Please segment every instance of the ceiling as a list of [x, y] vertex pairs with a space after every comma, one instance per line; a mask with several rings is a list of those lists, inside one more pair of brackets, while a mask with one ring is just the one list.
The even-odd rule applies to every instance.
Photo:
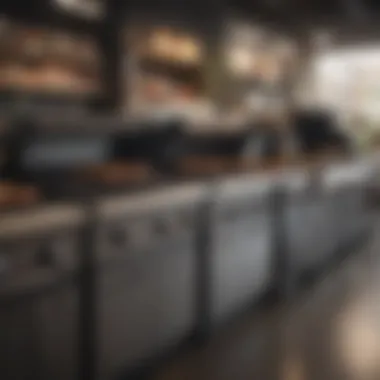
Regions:
[[[213, 24], [212, 18], [219, 18], [231, 11], [239, 13], [248, 21], [257, 19], [273, 23], [276, 27], [283, 26], [297, 33], [308, 28], [328, 27], [334, 29], [339, 29], [343, 26], [345, 30], [342, 34], [347, 35], [366, 34], [368, 30], [377, 30], [376, 26], [380, 18], [380, 0], [374, 0], [131, 0], [127, 1], [121, 0], [97, 0], [105, 3], [115, 9], [127, 12], [129, 7], [137, 8], [141, 11], [150, 10], [154, 12], [173, 10], [177, 13], [188, 14], [197, 21]], [[35, 15], [36, 17], [45, 12], [49, 3], [51, 4], [54, 0], [30, 0], [26, 2], [22, 0], [2, 0], [0, 7], [0, 11], [9, 9], [15, 12], [20, 12], [28, 16]], [[95, 2], [96, 0], [60, 0], [72, 2]]]

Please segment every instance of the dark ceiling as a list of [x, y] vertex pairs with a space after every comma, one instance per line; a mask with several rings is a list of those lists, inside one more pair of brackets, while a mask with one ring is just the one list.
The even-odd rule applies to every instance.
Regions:
[[[353, 29], [361, 27], [375, 26], [380, 18], [380, 0], [374, 0], [127, 0], [100, 0], [105, 1], [109, 9], [114, 9], [110, 13], [111, 17], [125, 13], [130, 9], [148, 10], [152, 13], [154, 12], [170, 10], [179, 13], [188, 14], [190, 18], [209, 23], [228, 12], [233, 11], [243, 15], [245, 19], [259, 19], [294, 28], [323, 25], [333, 26], [347, 23]], [[0, 11], [10, 12], [28, 18], [51, 18], [51, 0], [1, 0], [0, 5]], [[59, 13], [54, 16], [59, 20]]]

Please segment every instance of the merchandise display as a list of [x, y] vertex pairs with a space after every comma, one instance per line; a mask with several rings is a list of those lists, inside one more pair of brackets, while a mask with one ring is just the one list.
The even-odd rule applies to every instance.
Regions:
[[153, 113], [157, 111], [171, 113], [188, 114], [187, 110], [199, 104], [204, 103], [205, 88], [204, 79], [204, 47], [201, 40], [197, 36], [183, 30], [167, 27], [152, 26], [143, 28], [137, 27], [125, 32], [125, 43], [130, 56], [123, 69], [126, 86], [124, 93], [126, 98], [122, 102], [122, 107], [132, 113]]
[[[379, 155], [353, 155], [351, 140], [339, 125], [346, 126], [363, 149], [380, 142], [380, 81], [377, 74], [380, 53], [360, 61], [351, 54], [322, 50], [326, 40], [319, 38], [317, 52], [302, 51], [302, 26], [297, 26], [298, 37], [289, 20], [278, 26], [257, 13], [253, 22], [232, 22], [232, 14], [221, 5], [171, 1], [133, 2], [94, 0], [40, 0], [41, 18], [11, 15], [0, 23], [0, 358], [0, 380], [74, 380], [147, 379], [168, 375], [173, 378], [249, 378], [266, 379], [281, 374], [272, 358], [284, 360], [282, 339], [292, 312], [288, 307], [306, 294], [306, 286], [320, 280], [349, 254], [349, 249], [362, 250], [374, 227], [373, 205], [368, 202], [377, 187]], [[213, 332], [248, 309], [256, 327], [236, 346], [216, 347], [220, 358], [228, 360], [227, 367], [212, 359], [213, 374], [202, 355]], [[184, 377], [174, 361], [197, 351], [202, 356], [196, 364], [206, 365], [205, 377], [186, 361]], [[304, 104], [294, 104], [295, 79], [304, 80], [303, 92], [298, 94]], [[256, 364], [256, 350], [273, 373]], [[233, 365], [249, 364], [249, 377]], [[318, 367], [305, 355], [307, 371]], [[265, 2], [251, 2], [252, 9], [260, 9]], [[149, 3], [152, 13], [144, 12]]]
[[96, 44], [91, 36], [73, 33], [55, 29], [18, 23], [8, 20], [0, 30], [0, 86], [1, 90], [32, 92], [89, 94], [97, 93], [100, 89], [100, 59]]

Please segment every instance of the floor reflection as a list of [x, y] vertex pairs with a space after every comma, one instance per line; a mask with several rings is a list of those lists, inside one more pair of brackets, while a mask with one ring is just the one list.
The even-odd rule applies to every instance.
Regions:
[[[367, 275], [362, 277], [362, 281], [358, 286], [356, 297], [353, 297], [352, 301], [348, 303], [337, 318], [335, 327], [336, 333], [337, 351], [347, 372], [352, 379], [380, 379], [380, 298], [379, 296], [380, 284], [377, 278], [380, 272], [376, 260], [369, 260], [367, 270], [362, 271]], [[368, 259], [375, 258], [377, 246], [371, 246]]]
[[377, 241], [376, 239], [364, 250], [344, 263], [340, 269], [326, 277], [316, 288], [294, 304], [247, 316], [239, 323], [220, 334], [205, 347], [170, 364], [152, 379], [157, 380], [181, 379], [192, 380], [237, 380], [365, 380], [380, 380], [380, 277], [380, 260], [377, 253], [380, 242], [380, 233]]
[[375, 312], [373, 305], [362, 302], [357, 303], [349, 306], [337, 325], [337, 340], [339, 344], [338, 348], [344, 365], [353, 378], [364, 379], [370, 379], [376, 372], [378, 368], [380, 357], [380, 346], [379, 319]]

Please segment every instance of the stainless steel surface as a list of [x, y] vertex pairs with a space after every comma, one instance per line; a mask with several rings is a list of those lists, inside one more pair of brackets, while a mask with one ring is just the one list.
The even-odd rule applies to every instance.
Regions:
[[133, 195], [106, 197], [99, 201], [99, 211], [102, 216], [113, 219], [124, 214], [149, 212], [151, 209], [162, 210], [171, 205], [175, 206], [199, 201], [203, 197], [207, 187], [207, 185], [200, 183], [185, 184], [168, 186], [160, 190], [140, 192], [140, 193]]
[[[338, 249], [342, 248], [353, 242], [369, 230], [371, 223], [371, 213], [366, 204], [366, 189], [373, 176], [373, 165], [369, 162], [364, 160], [353, 163], [331, 165], [321, 171], [321, 176], [317, 177], [317, 181], [312, 181], [314, 174], [304, 174], [304, 181], [302, 186], [295, 187], [292, 175], [287, 177], [284, 182], [288, 200], [285, 206], [285, 212], [288, 248], [292, 263], [298, 273], [306, 272], [320, 267], [328, 263], [334, 256]], [[297, 173], [299, 179], [301, 174]]]
[[4, 213], [0, 215], [0, 238], [15, 237], [15, 238], [30, 234], [43, 233], [56, 229], [65, 228], [73, 226], [77, 226], [84, 222], [84, 215], [83, 210], [74, 206], [66, 204], [53, 204], [55, 205], [38, 207], [38, 209], [13, 212]]
[[101, 379], [108, 379], [125, 371], [131, 370], [143, 364], [145, 360], [163, 352], [181, 342], [194, 328], [196, 313], [195, 307], [197, 278], [194, 239], [197, 207], [206, 189], [203, 185], [195, 186], [174, 187], [158, 192], [147, 193], [129, 197], [106, 199], [98, 204], [101, 221], [98, 232], [97, 253], [99, 269], [99, 298], [98, 310], [100, 351], [99, 352], [99, 371]]
[[[334, 234], [332, 232], [330, 195], [325, 192], [318, 184], [311, 181], [310, 175], [302, 174], [303, 182], [295, 189], [293, 182], [293, 177], [289, 176], [284, 184], [287, 195], [286, 199], [285, 208], [286, 247], [293, 267], [297, 274], [318, 268], [332, 255], [335, 248]], [[294, 173], [295, 178], [300, 178], [301, 173]]]
[[[78, 377], [79, 343], [78, 285], [76, 275], [79, 263], [79, 245], [81, 222], [81, 211], [76, 209], [76, 220], [70, 212], [70, 224], [67, 223], [68, 210], [64, 208], [46, 208], [42, 211], [10, 213], [0, 221], [0, 327], [0, 378], [6, 380], [42, 380], [59, 379], [63, 380], [74, 379]], [[71, 212], [75, 209], [70, 207]]]
[[324, 187], [331, 195], [334, 201], [331, 205], [331, 209], [334, 214], [334, 231], [338, 247], [343, 247], [348, 245], [363, 234], [370, 229], [373, 215], [369, 207], [367, 196], [367, 190], [374, 176], [373, 168], [371, 164], [367, 162], [361, 162], [354, 165], [341, 165], [338, 167], [332, 167], [326, 171], [324, 179]]
[[[97, 364], [101, 379], [110, 379], [122, 372], [146, 364], [146, 360], [175, 346], [193, 332], [196, 324], [196, 285], [199, 280], [195, 242], [198, 211], [209, 191], [210, 185], [194, 183], [168, 187], [164, 189], [125, 196], [106, 197], [98, 200], [95, 207], [98, 222], [94, 237], [97, 289], [97, 340], [99, 347]], [[272, 247], [271, 192], [276, 184], [283, 185], [287, 195], [285, 207], [285, 224], [291, 263], [300, 272], [316, 268], [329, 260], [337, 247], [368, 229], [371, 224], [371, 216], [365, 203], [366, 185], [374, 176], [371, 165], [361, 163], [357, 165], [336, 166], [324, 171], [318, 187], [312, 186], [308, 172], [296, 170], [271, 175], [234, 177], [219, 182], [216, 187], [213, 221], [213, 249], [211, 255], [211, 319], [215, 326], [256, 299], [270, 287], [272, 279]], [[78, 373], [79, 307], [78, 285], [75, 275], [79, 265], [81, 229], [86, 221], [83, 210], [71, 205], [60, 204], [22, 212], [7, 212], [0, 219], [0, 379], [30, 380], [75, 379]]]
[[211, 317], [213, 323], [218, 324], [252, 302], [269, 287], [271, 279], [271, 228], [270, 209], [269, 205], [271, 192], [274, 184], [273, 178], [265, 177], [261, 178], [251, 178], [235, 179], [221, 183], [217, 195], [215, 213], [214, 239], [211, 263]]

